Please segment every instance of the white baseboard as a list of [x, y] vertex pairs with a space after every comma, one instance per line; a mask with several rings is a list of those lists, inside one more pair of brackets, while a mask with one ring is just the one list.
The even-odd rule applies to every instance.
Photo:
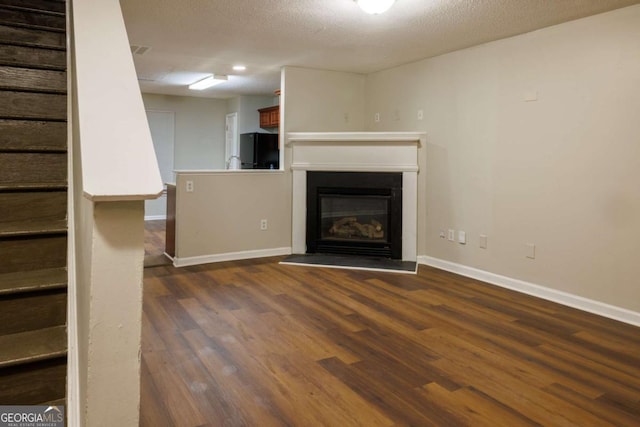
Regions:
[[430, 266], [489, 283], [495, 285], [578, 309], [637, 326], [640, 326], [640, 313], [561, 291], [524, 281], [507, 277], [471, 267], [440, 259], [427, 256], [418, 256], [418, 263]]
[[144, 219], [145, 221], [160, 220], [166, 220], [166, 215], [148, 215], [150, 216], [145, 216]]
[[181, 267], [211, 263], [248, 259], [269, 257], [276, 256], [289, 255], [293, 252], [291, 247], [283, 247], [281, 248], [276, 248], [236, 252], [201, 256], [180, 258], [176, 257], [173, 258], [174, 267]]

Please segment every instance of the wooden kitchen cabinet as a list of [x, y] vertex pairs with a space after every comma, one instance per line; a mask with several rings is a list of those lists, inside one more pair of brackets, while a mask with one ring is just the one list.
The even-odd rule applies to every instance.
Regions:
[[274, 106], [260, 109], [259, 108], [260, 126], [262, 128], [275, 128], [279, 127], [280, 112], [279, 105]]

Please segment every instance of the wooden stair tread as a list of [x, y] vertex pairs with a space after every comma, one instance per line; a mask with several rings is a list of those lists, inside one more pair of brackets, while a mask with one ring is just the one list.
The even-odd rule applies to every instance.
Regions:
[[13, 6], [25, 9], [26, 8], [33, 10], [40, 11], [50, 12], [65, 13], [65, 2], [60, 0], [2, 0], [2, 4], [5, 6]]
[[52, 69], [60, 71], [66, 70], [66, 52], [52, 49], [6, 44], [0, 44], [0, 64], [41, 69]]
[[60, 181], [58, 182], [41, 182], [19, 183], [0, 183], [0, 191], [4, 191], [11, 190], [9, 191], [20, 190], [63, 190], [67, 189], [67, 185], [66, 181]]
[[66, 95], [60, 94], [37, 93], [20, 91], [0, 91], [0, 117], [7, 119], [30, 119], [43, 120], [66, 121], [67, 117], [67, 100]]
[[0, 141], [0, 153], [63, 153], [67, 153], [67, 149], [63, 147], [59, 147], [51, 146], [49, 141], [43, 144], [33, 143], [33, 141], [26, 141], [23, 143], [31, 145], [20, 146], [16, 146], [4, 145], [4, 141]]
[[0, 152], [0, 181], [2, 185], [40, 183], [66, 183], [67, 179], [67, 173], [68, 161], [66, 153], [8, 152]]
[[0, 151], [46, 151], [67, 152], [67, 126], [65, 122], [38, 121], [32, 120], [4, 120], [0, 119]]
[[29, 292], [48, 289], [64, 288], [67, 284], [67, 272], [66, 268], [53, 268], [47, 269], [0, 274], [0, 296], [5, 295], [22, 292]]
[[65, 356], [67, 351], [66, 325], [58, 326], [8, 335], [0, 336], [0, 368], [58, 357]]
[[0, 65], [0, 89], [9, 90], [66, 94], [67, 79], [65, 71], [48, 70], [27, 68], [12, 66], [6, 66]]
[[0, 23], [0, 43], [38, 47], [52, 49], [64, 50], [66, 46], [66, 34], [62, 32], [57, 32], [46, 30], [16, 27]]
[[31, 220], [29, 221], [22, 221], [3, 223], [0, 222], [0, 237], [7, 237], [42, 234], [59, 234], [67, 231], [67, 220]]
[[65, 31], [66, 23], [65, 15], [62, 13], [8, 5], [0, 4], [0, 21], [4, 24], [44, 30], [63, 32]]

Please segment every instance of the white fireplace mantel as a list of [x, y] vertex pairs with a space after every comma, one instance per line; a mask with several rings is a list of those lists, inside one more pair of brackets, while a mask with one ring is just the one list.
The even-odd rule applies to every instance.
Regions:
[[292, 211], [292, 252], [302, 254], [306, 252], [306, 171], [398, 172], [403, 173], [403, 203], [402, 260], [414, 262], [417, 258], [417, 193], [418, 149], [426, 141], [426, 134], [417, 132], [292, 132], [287, 134], [286, 145], [292, 149], [293, 192]]

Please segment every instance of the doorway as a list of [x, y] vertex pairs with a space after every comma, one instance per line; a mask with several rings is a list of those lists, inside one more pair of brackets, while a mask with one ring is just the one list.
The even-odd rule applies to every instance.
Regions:
[[238, 113], [234, 112], [226, 115], [225, 132], [225, 153], [226, 169], [240, 169], [239, 147], [238, 140]]
[[171, 183], [175, 181], [174, 172], [175, 142], [175, 113], [171, 111], [156, 111], [148, 110], [146, 113], [157, 161], [164, 186], [163, 194], [158, 199], [145, 201], [145, 267], [167, 264], [169, 261], [165, 255], [166, 233], [167, 199], [166, 183]]

